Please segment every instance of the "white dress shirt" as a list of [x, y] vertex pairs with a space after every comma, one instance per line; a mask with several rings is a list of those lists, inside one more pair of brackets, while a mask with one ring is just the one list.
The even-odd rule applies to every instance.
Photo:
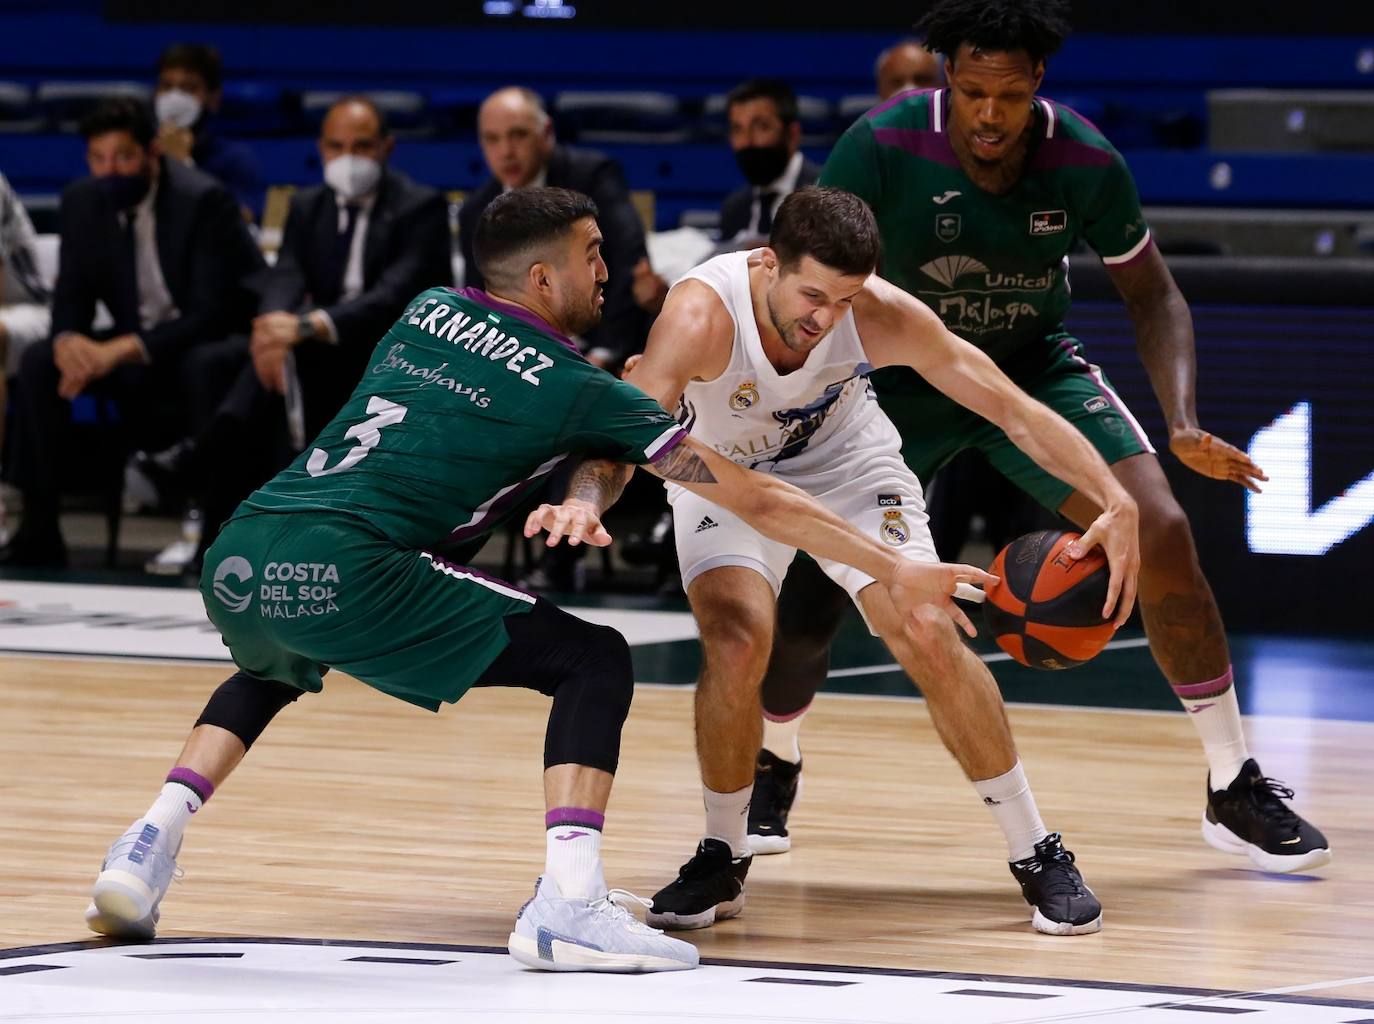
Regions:
[[767, 192], [775, 195], [770, 215], [775, 215], [778, 207], [786, 196], [795, 191], [804, 160], [803, 153], [799, 149], [789, 160], [782, 174], [772, 182], [764, 186], [754, 186], [750, 220], [746, 233], [747, 237], [760, 234], [759, 229], [762, 196]]

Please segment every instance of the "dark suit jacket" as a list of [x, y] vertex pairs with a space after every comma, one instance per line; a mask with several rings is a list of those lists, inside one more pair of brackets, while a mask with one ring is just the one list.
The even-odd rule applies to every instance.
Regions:
[[338, 232], [338, 206], [335, 192], [325, 184], [300, 190], [292, 198], [277, 262], [264, 277], [260, 312], [323, 309], [334, 322], [339, 342], [311, 341], [295, 348], [297, 367], [307, 404], [314, 405], [317, 399], [341, 405], [358, 382], [375, 347], [414, 296], [429, 287], [452, 284], [451, 246], [446, 203], [441, 193], [389, 168], [385, 169], [367, 225], [363, 251], [363, 291], [351, 300], [341, 300], [343, 280], [331, 273], [336, 266], [332, 258]]
[[[753, 186], [746, 185], [727, 196], [722, 205], [720, 216], [720, 232], [722, 241], [729, 241], [750, 225], [754, 192]], [[801, 188], [815, 183], [820, 175], [821, 167], [804, 158], [798, 177], [796, 187]]]
[[[633, 268], [647, 253], [643, 223], [633, 204], [619, 164], [596, 151], [555, 146], [547, 166], [546, 185], [580, 191], [594, 200], [599, 209], [598, 224], [603, 235], [602, 254], [607, 265], [608, 279], [605, 289], [602, 322], [584, 336], [588, 348], [606, 348], [618, 363], [644, 348], [649, 326], [649, 315], [635, 303], [633, 295]], [[485, 283], [473, 257], [472, 244], [476, 223], [485, 207], [502, 192], [502, 185], [493, 177], [465, 201], [460, 212], [460, 243], [465, 264], [465, 285], [484, 289]]]
[[103, 301], [114, 318], [115, 333], [138, 333], [153, 362], [178, 357], [189, 345], [221, 338], [246, 326], [251, 310], [241, 286], [249, 275], [263, 266], [261, 255], [242, 220], [234, 197], [207, 174], [163, 158], [154, 209], [159, 263], [167, 288], [181, 315], [144, 332], [141, 327], [124, 233], [117, 213], [94, 178], [83, 178], [64, 190], [60, 212], [61, 260], [53, 299], [52, 337], [71, 330], [90, 335], [97, 301]]

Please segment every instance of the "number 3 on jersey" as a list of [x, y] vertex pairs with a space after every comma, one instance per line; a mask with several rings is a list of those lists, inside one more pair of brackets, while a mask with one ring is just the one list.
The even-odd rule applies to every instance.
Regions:
[[405, 418], [407, 410], [404, 406], [374, 395], [369, 400], [366, 411], [371, 414], [369, 418], [348, 429], [344, 437], [357, 439], [357, 444], [347, 452], [337, 465], [326, 468], [328, 453], [318, 447], [313, 449], [307, 462], [306, 468], [311, 477], [320, 477], [347, 470], [362, 460], [380, 441], [382, 428], [399, 423]]

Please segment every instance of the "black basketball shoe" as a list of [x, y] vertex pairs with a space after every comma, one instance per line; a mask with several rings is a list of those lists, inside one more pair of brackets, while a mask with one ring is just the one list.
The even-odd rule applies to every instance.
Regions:
[[1074, 855], [1064, 848], [1060, 834], [1052, 832], [1035, 845], [1034, 857], [1010, 863], [1011, 872], [1019, 883], [1024, 897], [1033, 908], [1032, 923], [1035, 929], [1045, 934], [1060, 935], [1085, 934], [1099, 931], [1103, 925], [1101, 905], [1076, 868]]
[[1246, 855], [1261, 869], [1271, 872], [1296, 872], [1323, 866], [1332, 860], [1329, 845], [1323, 834], [1289, 807], [1285, 800], [1294, 798], [1294, 791], [1276, 780], [1264, 776], [1255, 759], [1247, 759], [1236, 779], [1225, 790], [1213, 791], [1208, 780], [1206, 809], [1202, 825], [1202, 836], [1209, 845], [1224, 852]]
[[646, 914], [646, 922], [653, 927], [682, 930], [708, 927], [717, 921], [739, 916], [745, 905], [744, 883], [752, 857], [733, 857], [729, 845], [717, 839], [705, 838], [700, 843], [694, 856], [680, 868], [678, 878], [658, 892], [653, 898], [653, 904]]
[[793, 764], [778, 757], [766, 749], [761, 749], [757, 757], [755, 778], [748, 815], [748, 840], [751, 853], [758, 855], [784, 853], [790, 849], [791, 842], [787, 826], [787, 819], [798, 794], [802, 762]]

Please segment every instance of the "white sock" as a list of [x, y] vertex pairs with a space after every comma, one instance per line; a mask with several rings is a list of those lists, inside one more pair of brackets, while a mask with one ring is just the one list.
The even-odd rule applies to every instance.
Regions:
[[601, 857], [601, 831], [588, 825], [574, 824], [559, 824], [547, 829], [545, 873], [555, 884], [563, 897], [582, 899], [598, 899], [607, 892]]
[[749, 852], [747, 837], [747, 815], [753, 787], [752, 783], [733, 793], [718, 793], [703, 786], [703, 799], [706, 811], [706, 838], [718, 839], [729, 846], [734, 857], [746, 856]]
[[1194, 684], [1171, 684], [1199, 734], [1209, 766], [1210, 786], [1214, 791], [1225, 789], [1238, 775], [1249, 756], [1234, 688], [1232, 671], [1229, 666], [1224, 675], [1216, 679]]
[[157, 826], [167, 836], [170, 848], [175, 851], [181, 840], [186, 825], [194, 814], [199, 811], [203, 804], [199, 794], [180, 782], [166, 782], [163, 787], [158, 798], [143, 817]]
[[1041, 818], [1019, 759], [1009, 771], [994, 778], [974, 782], [975, 788], [1003, 832], [1007, 842], [1009, 861], [1019, 861], [1034, 856], [1034, 845], [1048, 834]]
[[802, 757], [799, 745], [799, 734], [802, 722], [809, 710], [809, 705], [787, 716], [778, 718], [771, 717], [768, 712], [764, 711], [762, 747], [780, 759], [793, 764], [800, 763]]

